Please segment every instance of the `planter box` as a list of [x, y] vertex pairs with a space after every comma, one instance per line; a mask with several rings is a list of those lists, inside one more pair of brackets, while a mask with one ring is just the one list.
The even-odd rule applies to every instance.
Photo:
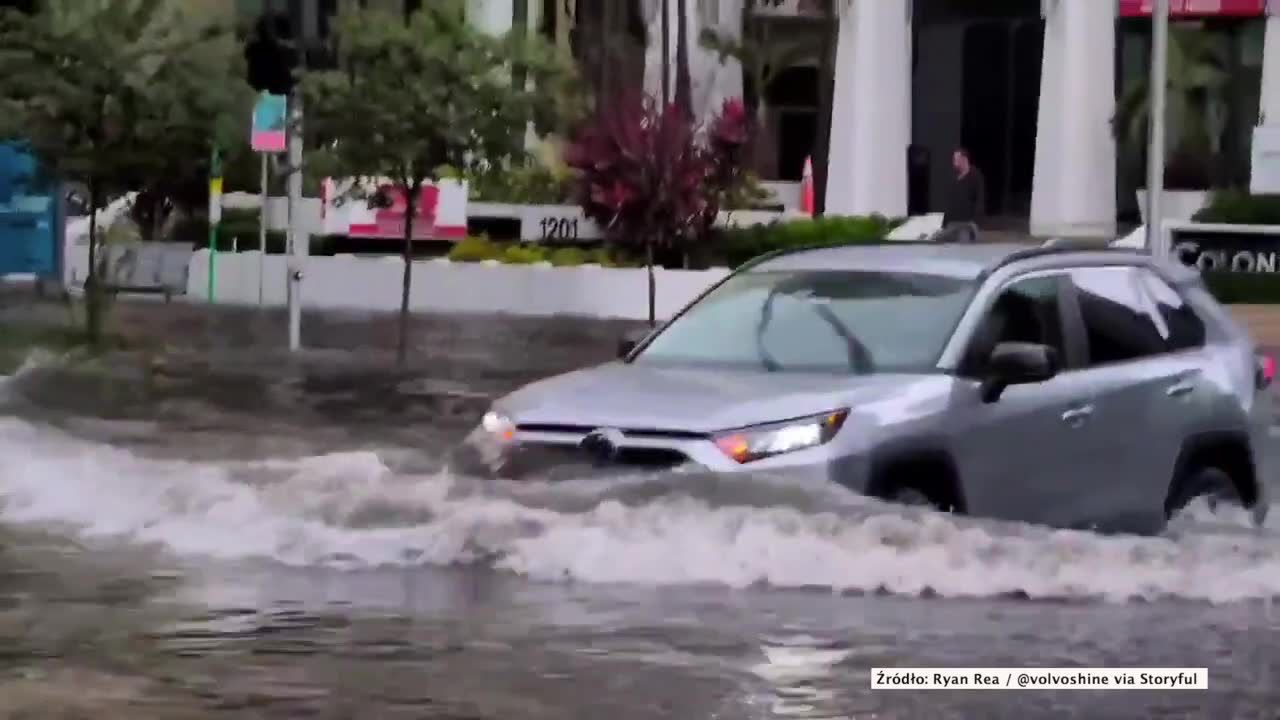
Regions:
[[[562, 315], [644, 320], [648, 312], [647, 277], [645, 268], [606, 268], [594, 265], [562, 267], [450, 262], [444, 259], [414, 262], [409, 308], [415, 312], [496, 313], [530, 316]], [[310, 257], [306, 263], [302, 294], [306, 308], [394, 312], [399, 309], [403, 265], [398, 257], [362, 257], [358, 256]], [[656, 310], [659, 319], [669, 318], [730, 271], [725, 267], [694, 271], [659, 269], [655, 269], [657, 291]], [[215, 301], [227, 304], [256, 305], [258, 301], [259, 253], [219, 253]], [[268, 254], [263, 263], [264, 304], [280, 307], [286, 303], [286, 257]], [[190, 263], [188, 296], [205, 301], [209, 257], [206, 249], [195, 252]]]
[[[1190, 221], [1193, 215], [1208, 204], [1211, 192], [1207, 190], [1165, 190], [1162, 197], [1162, 214], [1165, 219], [1170, 220]], [[1147, 221], [1147, 191], [1144, 187], [1135, 191], [1141, 219], [1144, 225]]]

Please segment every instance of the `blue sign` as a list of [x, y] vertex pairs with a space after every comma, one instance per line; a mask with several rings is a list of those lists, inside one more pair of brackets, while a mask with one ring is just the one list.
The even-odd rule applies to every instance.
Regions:
[[251, 146], [254, 151], [276, 153], [285, 152], [287, 136], [286, 127], [287, 100], [285, 96], [261, 93], [253, 110], [251, 137]]
[[13, 274], [32, 274], [45, 277], [56, 275], [61, 233], [59, 227], [59, 206], [56, 193], [57, 183], [39, 177], [37, 165], [32, 157], [11, 144], [0, 144], [0, 277]]

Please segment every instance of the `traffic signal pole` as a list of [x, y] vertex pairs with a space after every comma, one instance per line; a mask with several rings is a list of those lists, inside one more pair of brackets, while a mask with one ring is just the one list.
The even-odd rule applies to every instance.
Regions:
[[303, 151], [302, 130], [303, 112], [301, 94], [296, 88], [289, 98], [287, 199], [288, 205], [287, 279], [288, 325], [289, 348], [291, 352], [301, 349], [301, 303], [303, 272], [309, 249], [309, 237], [302, 220], [301, 213], [303, 194], [303, 178], [302, 171]]

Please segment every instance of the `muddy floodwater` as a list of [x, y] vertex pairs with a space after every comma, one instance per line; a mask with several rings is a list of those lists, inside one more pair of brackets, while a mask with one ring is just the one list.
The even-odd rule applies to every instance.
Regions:
[[[770, 718], [1276, 718], [1280, 693], [1280, 529], [1253, 529], [1241, 510], [1195, 506], [1159, 538], [1109, 537], [894, 509], [826, 487], [690, 473], [500, 483], [467, 476], [450, 465], [450, 452], [495, 396], [535, 377], [606, 359], [625, 324], [577, 320], [536, 321], [493, 318], [416, 318], [412, 366], [393, 370], [394, 317], [307, 316], [303, 357], [281, 353], [282, 316], [136, 302], [120, 308], [117, 323], [135, 337], [165, 338], [167, 347], [144, 354], [122, 351], [84, 365], [40, 355], [0, 382], [0, 717], [119, 718], [761, 719]], [[870, 668], [895, 667], [1207, 667], [1208, 691], [872, 691]]]

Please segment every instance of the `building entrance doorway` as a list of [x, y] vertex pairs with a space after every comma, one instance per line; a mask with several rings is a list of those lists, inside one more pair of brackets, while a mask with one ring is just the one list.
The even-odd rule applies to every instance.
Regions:
[[999, 2], [982, 7], [958, 0], [917, 0], [913, 44], [913, 144], [911, 177], [912, 212], [934, 212], [942, 210], [952, 181], [951, 155], [956, 146], [966, 147], [986, 178], [986, 211], [991, 229], [1025, 230], [1029, 215], [1034, 165], [1044, 27], [1037, 2]]

